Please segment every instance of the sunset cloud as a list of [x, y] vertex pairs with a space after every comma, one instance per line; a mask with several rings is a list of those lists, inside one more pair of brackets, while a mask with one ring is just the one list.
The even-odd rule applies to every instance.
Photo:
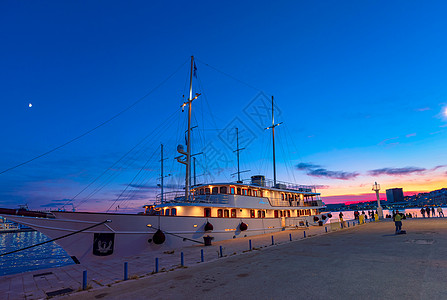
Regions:
[[384, 168], [372, 170], [371, 169], [368, 173], [373, 176], [384, 175], [397, 176], [410, 175], [414, 173], [421, 173], [427, 170], [428, 169], [423, 168], [413, 167], [405, 167], [403, 168]]
[[315, 177], [321, 177], [334, 179], [347, 180], [352, 179], [358, 176], [360, 174], [356, 172], [335, 171], [331, 171], [321, 167], [322, 166], [308, 163], [299, 163], [296, 167], [298, 170], [305, 171], [307, 175]]

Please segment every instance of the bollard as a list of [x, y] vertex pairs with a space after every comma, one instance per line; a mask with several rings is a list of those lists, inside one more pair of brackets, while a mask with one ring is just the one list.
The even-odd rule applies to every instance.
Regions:
[[292, 236], [293, 235], [289, 234], [289, 240], [292, 241]]
[[223, 250], [221, 245], [220, 248], [220, 257], [223, 257]]
[[306, 238], [306, 232], [304, 230], [303, 235], [304, 233], [304, 238]]
[[251, 252], [252, 248], [252, 242], [253, 241], [249, 240], [249, 249]]
[[184, 254], [185, 253], [181, 252], [181, 265], [183, 268], [184, 264]]
[[273, 234], [271, 238], [272, 240], [272, 245], [274, 245], [274, 238]]
[[84, 270], [83, 273], [83, 278], [82, 289], [85, 290], [87, 289], [87, 270]]
[[124, 262], [124, 281], [128, 280], [128, 262]]
[[326, 226], [325, 229], [326, 234], [328, 231]]
[[157, 258], [155, 258], [155, 273], [158, 273], [159, 269], [159, 259]]
[[201, 262], [204, 262], [204, 251], [205, 250], [201, 249]]

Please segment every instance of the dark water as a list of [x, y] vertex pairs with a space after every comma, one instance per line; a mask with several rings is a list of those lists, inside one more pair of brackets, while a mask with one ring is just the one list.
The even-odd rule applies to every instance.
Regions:
[[[72, 260], [64, 250], [53, 242], [44, 245], [4, 256], [0, 256], [0, 276], [25, 272], [35, 270], [74, 264]], [[38, 231], [34, 231], [30, 232], [6, 233], [0, 234], [0, 254], [23, 248], [49, 240], [50, 239]]]

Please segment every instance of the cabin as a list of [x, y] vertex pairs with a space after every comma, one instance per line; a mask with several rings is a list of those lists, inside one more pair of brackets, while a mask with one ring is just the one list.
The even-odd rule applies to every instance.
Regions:
[[[284, 183], [279, 183], [274, 187], [268, 187], [268, 185], [263, 177], [253, 176], [251, 182], [221, 183], [199, 185], [192, 187], [190, 200], [185, 201], [185, 196], [178, 192], [164, 194], [164, 199], [159, 201], [153, 208], [157, 215], [170, 216], [187, 216], [213, 218], [272, 218], [295, 217], [318, 215], [320, 211], [324, 206], [320, 198], [320, 194], [316, 192], [315, 187], [311, 186], [300, 186]], [[146, 214], [149, 210], [146, 206]]]

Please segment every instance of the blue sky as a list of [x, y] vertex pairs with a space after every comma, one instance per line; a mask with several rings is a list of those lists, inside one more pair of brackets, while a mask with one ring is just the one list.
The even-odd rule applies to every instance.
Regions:
[[[447, 104], [446, 73], [446, 4], [442, 1], [294, 1], [224, 2], [190, 2], [150, 3], [146, 1], [63, 1], [27, 2], [5, 1], [0, 4], [0, 66], [1, 132], [0, 169], [4, 170], [65, 143], [101, 124], [140, 99], [138, 103], [110, 122], [82, 138], [44, 157], [0, 175], [0, 205], [11, 207], [27, 203], [33, 208], [55, 208], [91, 185], [74, 200], [79, 209], [104, 210], [125, 200], [120, 206], [121, 210], [132, 210], [148, 202], [157, 191], [159, 143], [164, 143], [166, 152], [166, 172], [172, 174], [166, 181], [171, 186], [182, 183], [182, 166], [174, 162], [176, 144], [184, 142], [185, 115], [179, 111], [182, 95], [187, 94], [188, 62], [190, 56], [195, 55], [199, 79], [194, 82], [194, 90], [203, 93], [194, 105], [194, 149], [207, 155], [197, 156], [199, 180], [223, 181], [236, 179], [229, 175], [235, 172], [234, 137], [229, 134], [236, 125], [242, 128], [241, 160], [245, 178], [260, 173], [272, 178], [270, 134], [262, 129], [270, 123], [268, 115], [259, 113], [273, 94], [278, 109], [276, 119], [285, 123], [278, 128], [278, 180], [318, 185], [326, 202], [374, 199], [370, 186], [377, 180], [384, 188], [401, 187], [409, 193], [444, 187], [445, 177], [446, 118], [443, 112]], [[149, 137], [120, 163], [113, 164], [145, 136]], [[110, 168], [97, 182], [97, 177]]]

